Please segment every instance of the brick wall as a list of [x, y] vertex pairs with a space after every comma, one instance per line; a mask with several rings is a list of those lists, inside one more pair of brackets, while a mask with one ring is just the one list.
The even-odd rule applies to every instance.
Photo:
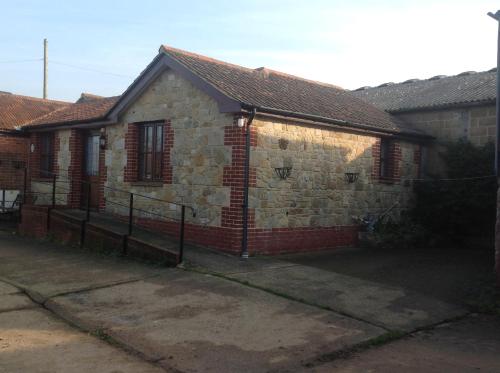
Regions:
[[284, 228], [268, 229], [252, 229], [249, 233], [249, 240], [248, 245], [250, 253], [266, 254], [271, 255], [286, 253], [327, 250], [342, 247], [350, 247], [355, 246], [358, 242], [358, 236], [359, 226], [351, 226], [319, 227]]
[[[242, 210], [244, 191], [245, 144], [245, 128], [238, 128], [234, 122], [233, 125], [225, 127], [224, 138], [224, 145], [231, 147], [231, 157], [232, 161], [230, 166], [225, 166], [223, 173], [223, 186], [230, 186], [230, 202], [228, 207], [223, 207], [222, 212], [221, 227], [237, 228], [242, 226]], [[250, 167], [249, 172], [249, 186], [256, 186], [256, 171], [255, 167]], [[248, 216], [248, 227], [254, 227], [255, 223], [254, 213], [252, 209], [249, 209]], [[250, 137], [251, 146], [256, 146], [256, 133], [255, 129], [251, 127], [251, 139]]]
[[166, 119], [164, 123], [164, 127], [163, 131], [164, 135], [164, 139], [163, 144], [164, 144], [163, 155], [163, 183], [168, 184], [172, 184], [173, 180], [173, 170], [171, 158], [171, 152], [173, 148], [174, 144], [174, 131], [172, 127], [171, 119]]
[[105, 163], [105, 150], [99, 147], [99, 182], [98, 186], [99, 190], [98, 194], [99, 198], [98, 207], [99, 211], [104, 211], [106, 206], [106, 202], [105, 195], [104, 191], [107, 178], [107, 167]]
[[127, 130], [125, 134], [125, 140], [124, 144], [126, 153], [126, 164], [124, 168], [123, 177], [124, 182], [133, 182], [137, 181], [138, 177], [138, 154], [139, 130], [138, 125], [130, 122], [127, 126]]
[[0, 134], [0, 189], [16, 189], [21, 190], [23, 186], [24, 173], [23, 169], [26, 165], [27, 160], [29, 139], [24, 137]]
[[400, 143], [398, 141], [390, 140], [388, 158], [386, 166], [387, 168], [387, 177], [381, 177], [381, 148], [382, 140], [378, 137], [372, 145], [373, 166], [372, 171], [372, 178], [375, 182], [392, 183], [400, 183], [401, 177], [402, 152]]
[[22, 205], [21, 216], [21, 222], [18, 227], [19, 234], [40, 238], [46, 237], [48, 230], [48, 224], [47, 220], [48, 212], [48, 207], [44, 206]]
[[70, 191], [68, 199], [68, 206], [72, 208], [80, 207], [81, 202], [82, 184], [81, 185], [82, 177], [83, 147], [83, 140], [81, 131], [77, 129], [72, 129], [69, 138], [69, 152], [68, 157], [70, 157], [70, 161], [68, 169], [68, 178], [71, 182], [70, 187]]

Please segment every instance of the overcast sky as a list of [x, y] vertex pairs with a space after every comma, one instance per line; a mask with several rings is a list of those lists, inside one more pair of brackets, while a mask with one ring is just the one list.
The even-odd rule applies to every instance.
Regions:
[[74, 101], [82, 91], [103, 95], [119, 95], [156, 55], [161, 43], [253, 68], [263, 66], [308, 78], [335, 84], [350, 89], [392, 81], [397, 82], [412, 78], [427, 78], [438, 74], [451, 75], [470, 70], [488, 70], [496, 65], [496, 47], [497, 23], [485, 14], [500, 8], [500, 2], [491, 0], [351, 1], [320, 0], [284, 1], [259, 0], [151, 1], [93, 1], [10, 1], [0, 0], [0, 90], [32, 96], [42, 96], [42, 73], [43, 37], [49, 39], [49, 98]]

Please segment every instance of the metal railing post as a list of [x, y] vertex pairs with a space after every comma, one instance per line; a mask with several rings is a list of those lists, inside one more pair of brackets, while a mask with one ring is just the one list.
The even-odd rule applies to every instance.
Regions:
[[52, 208], [55, 208], [56, 202], [56, 185], [57, 175], [54, 174], [52, 180]]
[[129, 213], [128, 230], [128, 234], [129, 236], [132, 234], [133, 220], [133, 210], [134, 198], [134, 194], [132, 193], [130, 193], [129, 200]]
[[182, 205], [181, 210], [181, 218], [180, 233], [180, 237], [179, 258], [179, 263], [183, 263], [184, 240], [185, 220], [185, 205]]
[[87, 184], [86, 203], [86, 221], [88, 222], [90, 219], [90, 207], [91, 189], [91, 184], [89, 181]]

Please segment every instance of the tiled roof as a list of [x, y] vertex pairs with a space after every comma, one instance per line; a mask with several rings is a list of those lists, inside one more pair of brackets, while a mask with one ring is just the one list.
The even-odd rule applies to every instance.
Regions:
[[466, 72], [453, 76], [436, 76], [426, 80], [411, 79], [401, 83], [386, 83], [376, 87], [362, 87], [352, 92], [355, 96], [388, 112], [396, 112], [420, 110], [473, 104], [490, 103], [495, 103], [496, 97], [496, 69], [483, 72]]
[[120, 96], [115, 96], [113, 97], [97, 98], [79, 103], [75, 103], [52, 112], [42, 117], [36, 119], [26, 124], [23, 128], [30, 128], [42, 125], [58, 125], [75, 123], [104, 119], [110, 108], [116, 103]]
[[[160, 51], [168, 56], [190, 72], [210, 85], [223, 95], [232, 99], [247, 107], [256, 107], [262, 112], [278, 111], [280, 115], [295, 117], [306, 116], [319, 121], [334, 121], [337, 125], [389, 132], [422, 135], [420, 131], [414, 130], [399, 119], [356, 97], [350, 92], [333, 85], [309, 80], [264, 68], [252, 69], [231, 64], [174, 48], [163, 46]], [[88, 99], [88, 98], [32, 121], [25, 128], [40, 125], [59, 125], [102, 120], [118, 102], [120, 97], [115, 97]], [[148, 67], [121, 97], [125, 100], [128, 92], [142, 77], [152, 65]]]
[[161, 51], [173, 58], [224, 94], [244, 104], [252, 107], [273, 109], [293, 114], [307, 115], [345, 122], [345, 126], [354, 125], [361, 125], [370, 127], [376, 130], [387, 130], [393, 132], [417, 133], [396, 118], [354, 96], [348, 91], [333, 85], [309, 80], [286, 74], [265, 68], [251, 69], [227, 63], [196, 54], [169, 47], [163, 46]]
[[46, 100], [38, 98], [18, 95], [7, 93], [0, 93], [0, 130], [14, 130], [26, 123], [32, 121], [58, 109], [72, 105], [69, 103], [51, 100]]

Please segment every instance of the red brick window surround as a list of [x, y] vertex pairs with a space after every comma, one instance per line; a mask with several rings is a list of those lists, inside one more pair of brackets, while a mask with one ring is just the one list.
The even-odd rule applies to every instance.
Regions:
[[384, 138], [380, 138], [373, 146], [374, 165], [372, 175], [373, 178], [384, 183], [394, 183], [400, 180], [400, 170], [399, 170], [401, 155], [401, 149], [398, 143], [392, 139]]
[[393, 161], [391, 152], [391, 148], [392, 144], [390, 140], [385, 139], [381, 139], [380, 148], [380, 162], [379, 177], [382, 179], [391, 179], [393, 175], [392, 176], [393, 166], [392, 168]]
[[130, 123], [125, 134], [125, 148], [127, 156], [127, 162], [124, 171], [124, 182], [147, 182], [158, 183], [156, 182], [168, 183], [172, 183], [172, 169], [170, 159], [170, 152], [173, 145], [173, 133], [170, 120]]
[[163, 177], [163, 142], [164, 138], [163, 133], [163, 122], [154, 122], [150, 123], [145, 123], [139, 126], [138, 164], [138, 181], [162, 181]]

